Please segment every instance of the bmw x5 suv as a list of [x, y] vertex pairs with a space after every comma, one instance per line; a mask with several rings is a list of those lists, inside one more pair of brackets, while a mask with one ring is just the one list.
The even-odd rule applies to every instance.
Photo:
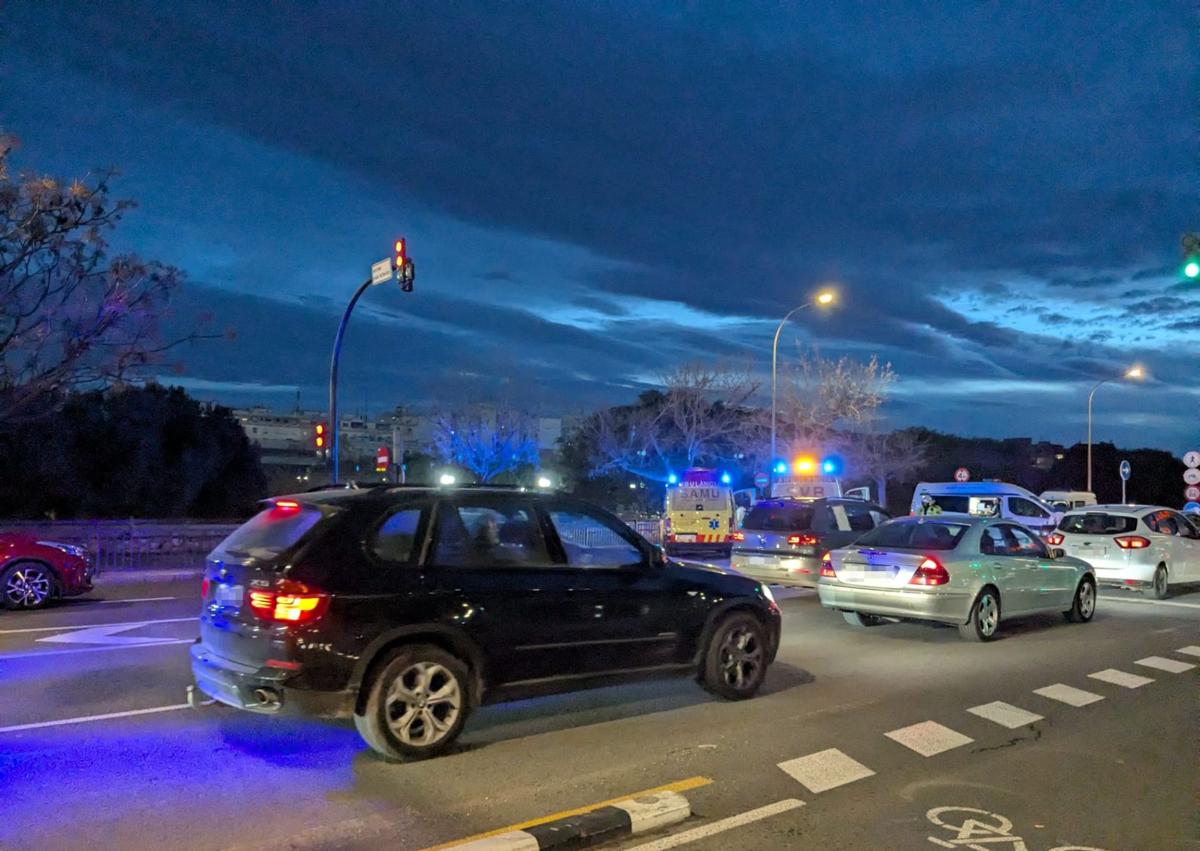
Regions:
[[747, 578], [675, 563], [609, 513], [565, 495], [490, 488], [383, 487], [364, 490], [331, 489], [275, 499], [209, 554], [204, 575], [200, 637], [190, 652], [197, 691], [242, 710], [353, 719], [366, 744], [390, 760], [434, 756], [452, 745], [473, 709], [484, 703], [603, 684], [624, 678], [692, 674], [710, 691], [729, 700], [749, 698], [757, 692], [780, 643], [780, 613], [767, 587]]

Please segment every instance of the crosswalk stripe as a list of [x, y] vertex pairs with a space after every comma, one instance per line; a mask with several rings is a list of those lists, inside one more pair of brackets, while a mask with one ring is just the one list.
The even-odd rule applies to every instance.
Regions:
[[885, 733], [885, 736], [923, 756], [928, 757], [971, 743], [973, 739], [934, 721], [926, 721]]
[[1152, 656], [1136, 661], [1135, 664], [1172, 673], [1181, 673], [1192, 669], [1197, 666], [1194, 664], [1158, 656]]
[[1103, 696], [1089, 692], [1060, 683], [1034, 690], [1035, 694], [1076, 707], [1082, 707], [1103, 700]]
[[874, 776], [875, 772], [835, 748], [829, 749], [779, 763], [778, 767], [803, 785], [812, 793], [820, 793], [867, 777]]
[[1043, 716], [1034, 713], [1013, 705], [1000, 701], [995, 701], [987, 704], [969, 708], [968, 712], [1000, 725], [1009, 729], [1015, 729], [1042, 720]]
[[1152, 678], [1145, 677], [1110, 668], [1087, 675], [1090, 678], [1131, 689], [1155, 682]]
[[1200, 657], [1200, 646], [1196, 645], [1191, 645], [1191, 646], [1180, 648], [1175, 652], [1183, 654]]

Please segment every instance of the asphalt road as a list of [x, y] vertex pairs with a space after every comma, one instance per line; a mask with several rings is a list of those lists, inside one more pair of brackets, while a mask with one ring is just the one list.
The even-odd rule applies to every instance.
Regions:
[[[614, 846], [628, 848], [693, 838], [681, 847], [700, 849], [844, 848], [1111, 849], [1200, 849], [1200, 593], [1181, 594], [1161, 603], [1123, 592], [1104, 592], [1093, 624], [1072, 625], [1055, 616], [1011, 624], [993, 644], [968, 644], [952, 629], [905, 624], [854, 631], [807, 592], [784, 599], [784, 644], [761, 697], [738, 705], [714, 700], [688, 680], [637, 684], [485, 708], [471, 719], [458, 753], [423, 763], [392, 765], [376, 760], [348, 726], [260, 717], [216, 707], [196, 711], [182, 706], [199, 593], [195, 581], [105, 588], [42, 613], [0, 613], [0, 849], [421, 848], [684, 780], [695, 815], [679, 826]], [[1102, 698], [1080, 707], [1056, 699], [1074, 695], [1062, 685]], [[1109, 669], [1148, 680], [1101, 674]]]

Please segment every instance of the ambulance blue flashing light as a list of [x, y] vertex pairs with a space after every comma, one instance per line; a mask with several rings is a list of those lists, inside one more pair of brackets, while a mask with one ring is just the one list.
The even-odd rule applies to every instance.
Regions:
[[774, 472], [778, 475], [783, 475], [787, 473], [787, 465], [786, 461], [780, 460], [775, 463]]
[[667, 478], [667, 482], [670, 486], [678, 483], [678, 476], [674, 473], [670, 473]]
[[727, 485], [731, 483], [731, 477], [729, 473], [725, 472], [726, 473], [722, 473], [720, 479], [721, 483]]
[[824, 474], [831, 475], [837, 475], [841, 473], [843, 468], [843, 464], [842, 459], [835, 455], [831, 455], [822, 460], [821, 469]]

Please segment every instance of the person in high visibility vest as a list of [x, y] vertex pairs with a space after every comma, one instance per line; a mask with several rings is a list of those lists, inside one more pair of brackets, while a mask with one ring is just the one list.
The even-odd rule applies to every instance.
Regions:
[[943, 513], [943, 509], [935, 502], [932, 496], [927, 493], [922, 495], [921, 500], [921, 506], [919, 514], [923, 516], [932, 515], [939, 515]]

